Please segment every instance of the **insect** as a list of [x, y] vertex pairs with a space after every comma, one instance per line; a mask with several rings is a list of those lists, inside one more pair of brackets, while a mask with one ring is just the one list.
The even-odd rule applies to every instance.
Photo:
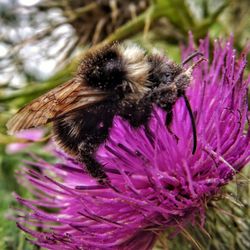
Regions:
[[[108, 137], [114, 116], [118, 115], [128, 121], [132, 127], [137, 128], [143, 126], [150, 140], [154, 139], [148, 125], [154, 104], [167, 111], [166, 125], [169, 130], [173, 117], [172, 108], [179, 97], [183, 96], [190, 115], [193, 127], [194, 140], [193, 153], [196, 146], [196, 133], [194, 119], [190, 105], [185, 95], [185, 91], [190, 83], [192, 69], [195, 65], [186, 70], [183, 66], [174, 63], [159, 53], [146, 54], [144, 50], [135, 45], [127, 46], [116, 43], [107, 45], [87, 53], [80, 64], [76, 75], [70, 80], [36, 99], [21, 109], [8, 121], [7, 126], [10, 134], [20, 130], [40, 126], [52, 122], [55, 140], [64, 151], [75, 157], [86, 166], [86, 170], [102, 184], [107, 180], [107, 176], [102, 166], [94, 157], [96, 150]], [[194, 53], [187, 61], [200, 53]]]

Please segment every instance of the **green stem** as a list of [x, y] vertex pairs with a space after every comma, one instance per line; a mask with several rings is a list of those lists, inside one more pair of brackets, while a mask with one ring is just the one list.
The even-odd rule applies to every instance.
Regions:
[[193, 18], [190, 10], [187, 5], [185, 0], [157, 0], [156, 2], [157, 10], [160, 14], [160, 16], [167, 18], [170, 23], [176, 28], [182, 32], [180, 33], [186, 34], [189, 30], [195, 26], [195, 22]]
[[108, 43], [113, 43], [111, 42], [122, 40], [136, 33], [137, 31], [142, 30], [145, 25], [147, 18], [150, 18], [150, 21], [153, 22], [159, 18], [159, 14], [156, 10], [156, 6], [153, 4], [143, 13], [134, 19], [126, 23], [126, 24], [115, 30], [115, 32], [108, 36], [101, 44]]
[[[106, 43], [113, 43], [111, 42], [122, 40], [135, 34], [144, 28], [149, 17], [151, 23], [153, 23], [160, 18], [163, 17], [167, 18], [172, 24], [179, 29], [182, 33], [187, 34], [188, 30], [194, 27], [194, 21], [191, 14], [189, 9], [184, 1], [180, 0], [157, 0], [143, 13], [134, 19], [128, 22], [119, 28], [115, 30], [115, 32], [108, 36], [101, 44]], [[180, 13], [180, 9], [182, 10]]]
[[84, 14], [97, 8], [98, 7], [98, 3], [94, 2], [92, 3], [91, 3], [82, 7], [72, 10], [68, 11], [69, 21], [71, 22], [78, 18]]
[[28, 97], [32, 97], [32, 99], [40, 95], [62, 83], [65, 82], [70, 79], [73, 70], [75, 70], [77, 63], [78, 59], [74, 60], [55, 75], [45, 82], [40, 84], [33, 84], [32, 86], [28, 86], [20, 90], [14, 92], [9, 95], [0, 95], [0, 103], [4, 103], [12, 101], [16, 99], [17, 98], [21, 98], [24, 100]]
[[219, 7], [216, 11], [207, 18], [202, 21], [197, 27], [192, 30], [194, 34], [194, 38], [197, 39], [201, 37], [204, 37], [207, 33], [209, 29], [215, 22], [219, 16], [224, 10], [228, 5], [228, 3], [227, 1]]

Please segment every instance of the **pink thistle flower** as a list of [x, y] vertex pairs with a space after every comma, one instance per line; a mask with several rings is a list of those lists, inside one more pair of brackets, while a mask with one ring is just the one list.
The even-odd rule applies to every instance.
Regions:
[[[248, 112], [247, 99], [247, 90], [250, 79], [244, 81], [243, 76], [246, 61], [244, 53], [237, 57], [231, 40], [224, 44], [220, 41], [215, 41], [212, 63], [205, 62], [201, 64], [194, 70], [192, 83], [187, 92], [195, 117], [198, 137], [198, 143], [196, 153], [192, 156], [192, 147], [193, 143], [191, 122], [183, 99], [179, 99], [174, 107], [174, 115], [172, 130], [179, 140], [169, 133], [164, 124], [166, 114], [158, 108], [154, 109], [150, 123], [150, 127], [155, 137], [155, 145], [151, 144], [146, 135], [143, 128], [135, 130], [125, 121], [116, 116], [108, 141], [99, 148], [96, 157], [104, 166], [113, 188], [101, 186], [85, 172], [82, 166], [60, 151], [56, 153], [62, 163], [52, 164], [42, 161], [27, 163], [23, 176], [22, 183], [28, 187], [36, 198], [32, 201], [17, 196], [17, 200], [29, 210], [18, 217], [18, 226], [32, 237], [31, 242], [45, 248], [52, 249], [152, 249], [158, 235], [168, 227], [175, 227], [178, 231], [190, 223], [204, 225], [206, 202], [219, 192], [222, 186], [226, 184], [250, 161], [250, 129], [245, 130]], [[200, 41], [199, 50], [209, 59], [209, 38]], [[191, 38], [189, 45], [184, 51], [184, 57], [194, 51], [194, 45]], [[31, 170], [29, 165], [36, 166], [40, 171]], [[42, 228], [42, 232], [35, 230], [33, 226]]]
[[30, 129], [28, 130], [21, 131], [17, 133], [16, 133], [15, 137], [21, 139], [23, 139], [28, 141], [30, 142], [17, 142], [8, 144], [6, 148], [6, 152], [9, 154], [13, 154], [21, 151], [25, 149], [29, 146], [30, 146], [31, 142], [34, 142], [40, 140], [44, 135], [45, 131], [42, 129]]

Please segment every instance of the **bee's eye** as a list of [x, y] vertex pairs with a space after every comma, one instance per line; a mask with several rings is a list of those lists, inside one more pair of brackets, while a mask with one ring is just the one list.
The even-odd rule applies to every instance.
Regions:
[[173, 81], [173, 75], [170, 73], [165, 73], [162, 77], [162, 82], [165, 83], [169, 83]]

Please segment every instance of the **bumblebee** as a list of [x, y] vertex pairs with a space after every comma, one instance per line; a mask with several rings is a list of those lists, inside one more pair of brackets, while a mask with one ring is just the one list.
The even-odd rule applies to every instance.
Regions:
[[[82, 60], [75, 76], [70, 80], [34, 100], [18, 111], [6, 124], [10, 134], [25, 129], [41, 126], [53, 122], [53, 132], [55, 140], [66, 153], [73, 156], [86, 166], [86, 170], [101, 183], [109, 180], [102, 166], [95, 158], [95, 153], [100, 145], [107, 139], [115, 116], [117, 115], [128, 121], [133, 128], [144, 126], [148, 138], [153, 142], [154, 138], [148, 126], [154, 104], [167, 112], [166, 121], [166, 126], [171, 133], [170, 127], [173, 117], [172, 109], [178, 98], [183, 96], [192, 121], [194, 142], [193, 153], [196, 147], [196, 132], [194, 119], [190, 105], [184, 91], [190, 85], [192, 68], [205, 58], [202, 58], [187, 70], [181, 65], [175, 63], [159, 52], [148, 54], [141, 48], [135, 45], [127, 46], [117, 43], [106, 45], [98, 49], [89, 51]], [[190, 56], [183, 64], [201, 53], [197, 52]]]

